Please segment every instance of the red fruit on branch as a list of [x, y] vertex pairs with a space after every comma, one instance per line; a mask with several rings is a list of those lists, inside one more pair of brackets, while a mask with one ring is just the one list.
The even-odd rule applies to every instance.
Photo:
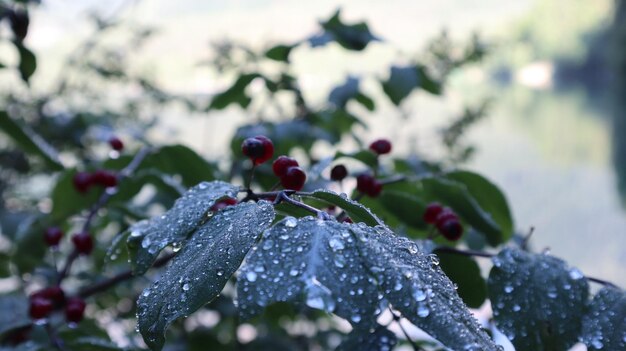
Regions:
[[366, 194], [371, 197], [375, 197], [379, 196], [382, 190], [383, 185], [371, 175], [366, 173], [364, 173], [357, 176], [357, 189], [361, 192]]
[[98, 184], [106, 188], [113, 187], [117, 186], [117, 176], [114, 172], [106, 170], [97, 170], [92, 174], [93, 182]]
[[347, 177], [348, 173], [347, 168], [343, 165], [339, 164], [339, 165], [334, 166], [331, 170], [330, 176], [331, 180], [336, 181], [341, 181]]
[[123, 142], [117, 137], [114, 136], [110, 138], [108, 142], [112, 149], [119, 151], [123, 150], [124, 146]]
[[63, 232], [60, 228], [56, 227], [48, 227], [44, 232], [44, 240], [48, 246], [53, 247], [54, 247], [58, 246], [64, 234]]
[[73, 180], [73, 185], [76, 190], [81, 193], [83, 193], [87, 192], [94, 182], [93, 178], [91, 174], [87, 172], [77, 172], [73, 177], [72, 182]]
[[74, 245], [76, 250], [81, 254], [85, 255], [89, 255], [92, 251], [94, 246], [92, 236], [87, 232], [83, 232], [76, 234], [72, 237], [72, 241]]
[[282, 155], [284, 156], [280, 156], [273, 162], [272, 167], [274, 173], [277, 177], [281, 177], [285, 175], [287, 171], [290, 167], [298, 167], [299, 165], [297, 161], [293, 158], [286, 156]]
[[434, 202], [432, 203], [431, 203], [427, 206], [423, 215], [423, 218], [426, 223], [432, 224], [436, 223], [438, 215], [443, 211], [443, 207], [438, 203]]
[[390, 141], [386, 139], [378, 139], [371, 143], [369, 147], [370, 150], [379, 155], [391, 153], [392, 145]]
[[242, 153], [246, 156], [252, 161], [255, 166], [264, 163], [272, 157], [274, 151], [274, 147], [272, 141], [268, 138], [264, 136], [260, 135], [252, 138], [248, 138], [243, 141], [242, 146]]
[[280, 179], [281, 184], [285, 189], [298, 191], [302, 189], [306, 181], [306, 173], [299, 167], [289, 167], [286, 172]]
[[36, 292], [31, 295], [31, 299], [38, 298], [43, 298], [51, 301], [54, 305], [59, 306], [63, 304], [65, 300], [65, 294], [61, 287], [57, 286], [51, 286]]
[[459, 221], [455, 219], [449, 219], [439, 225], [438, 229], [443, 236], [447, 239], [451, 241], [455, 241], [460, 239], [463, 233], [463, 228]]
[[45, 318], [49, 315], [53, 308], [52, 301], [43, 297], [37, 296], [33, 296], [30, 301], [29, 312], [30, 317], [34, 319], [41, 319]]
[[85, 301], [79, 298], [74, 297], [74, 298], [69, 298], [65, 308], [65, 312], [66, 320], [72, 323], [76, 323], [80, 322], [83, 318], [86, 305]]

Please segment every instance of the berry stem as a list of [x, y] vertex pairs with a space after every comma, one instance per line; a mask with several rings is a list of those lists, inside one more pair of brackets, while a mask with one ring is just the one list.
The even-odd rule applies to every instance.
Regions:
[[311, 212], [321, 218], [323, 219], [327, 217], [327, 214], [323, 211], [319, 210], [316, 208], [299, 201], [290, 198], [286, 191], [282, 191], [278, 193], [278, 194], [274, 203], [276, 205], [283, 201]]
[[412, 347], [414, 351], [423, 351], [425, 350], [418, 345], [412, 339], [404, 327], [401, 323], [401, 321], [402, 317], [395, 312], [391, 307], [389, 307], [389, 311], [390, 311], [393, 317], [393, 321], [395, 321], [398, 325], [405, 337]]
[[50, 323], [46, 323], [45, 328], [46, 331], [54, 348], [61, 351], [65, 351], [67, 350], [63, 344], [63, 341], [58, 336], [56, 332], [52, 326], [51, 327]]

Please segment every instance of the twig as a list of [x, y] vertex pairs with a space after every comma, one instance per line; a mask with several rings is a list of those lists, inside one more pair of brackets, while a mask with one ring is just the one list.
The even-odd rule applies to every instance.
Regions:
[[321, 218], [326, 218], [328, 214], [316, 208], [299, 201], [290, 198], [288, 194], [284, 191], [278, 192], [278, 194], [274, 203], [276, 205], [283, 201], [311, 212]]
[[[131, 279], [135, 277], [132, 272], [132, 270], [127, 270], [116, 275], [110, 278], [103, 280], [88, 287], [80, 291], [78, 295], [82, 298], [86, 298], [100, 292], [104, 291], [117, 284], [124, 281]], [[163, 266], [173, 258], [176, 254], [172, 252], [157, 259], [152, 266], [152, 268], [158, 268]]]
[[587, 276], [585, 276], [589, 281], [603, 285], [608, 286], [615, 288], [620, 288], [618, 286], [608, 281], [601, 279], [593, 277]]
[[401, 317], [396, 314], [391, 307], [389, 307], [389, 311], [390, 311], [393, 317], [393, 320], [397, 323], [404, 335], [407, 340], [411, 345], [414, 351], [424, 351], [421, 347], [416, 344], [412, 339], [404, 327], [401, 323]]
[[46, 331], [54, 348], [55, 348], [61, 351], [65, 351], [68, 350], [64, 347], [63, 342], [58, 336], [55, 331], [50, 324], [51, 323], [46, 323], [45, 328]]

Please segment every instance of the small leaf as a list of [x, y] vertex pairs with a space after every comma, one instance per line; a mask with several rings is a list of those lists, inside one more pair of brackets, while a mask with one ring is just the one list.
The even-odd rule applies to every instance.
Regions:
[[420, 81], [418, 72], [414, 66], [400, 67], [396, 66], [392, 66], [390, 75], [387, 81], [382, 83], [382, 87], [384, 92], [395, 105], [399, 105], [413, 90], [419, 86]]
[[479, 308], [483, 304], [487, 297], [487, 288], [485, 280], [481, 274], [480, 268], [475, 259], [457, 254], [447, 253], [439, 251], [435, 251], [440, 260], [440, 266], [448, 278], [458, 286], [457, 292], [469, 308]]
[[428, 178], [423, 178], [420, 182], [428, 199], [434, 201], [439, 201], [445, 205], [450, 207], [472, 226], [483, 234], [491, 246], [496, 246], [504, 242], [504, 233], [492, 216], [480, 206], [480, 204], [470, 193], [464, 184], [440, 178], [432, 177]]
[[359, 51], [364, 50], [370, 42], [378, 40], [371, 32], [367, 24], [363, 22], [350, 25], [344, 24], [340, 18], [340, 10], [337, 10], [335, 14], [327, 21], [321, 23], [321, 25], [326, 32], [320, 37], [310, 40], [313, 46], [323, 45], [330, 40], [334, 40], [345, 49]]
[[357, 94], [359, 94], [359, 78], [353, 76], [349, 76], [346, 81], [346, 82], [341, 85], [335, 87], [329, 94], [328, 101], [332, 104], [337, 108], [344, 108], [349, 100], [356, 97]]
[[507, 200], [501, 190], [494, 184], [482, 176], [474, 172], [458, 170], [451, 172], [445, 174], [445, 177], [452, 180], [464, 184], [467, 190], [478, 203], [484, 211], [488, 212], [493, 219], [498, 225], [502, 231], [503, 235], [503, 241], [507, 241], [512, 235], [514, 228], [512, 217]]
[[589, 306], [589, 310], [582, 319], [582, 326], [581, 339], [590, 350], [626, 350], [626, 293], [618, 288], [608, 287], [604, 287], [595, 295]]
[[289, 55], [291, 51], [295, 46], [296, 45], [276, 45], [268, 50], [265, 54], [266, 57], [273, 60], [283, 62], [289, 62]]
[[373, 350], [392, 350], [397, 343], [397, 339], [394, 333], [390, 331], [384, 326], [378, 325], [373, 331], [366, 329], [354, 329], [350, 332], [345, 340], [338, 346], [337, 351]]
[[0, 313], [0, 340], [5, 333], [14, 329], [26, 326], [32, 324], [28, 312], [28, 308], [29, 304], [27, 299], [24, 295], [10, 294], [6, 295], [0, 295], [0, 309], [3, 313]]
[[47, 248], [43, 240], [43, 235], [44, 231], [49, 225], [47, 216], [40, 214], [33, 214], [22, 222], [18, 228], [11, 253], [11, 259], [19, 274], [30, 273], [41, 264], [45, 255]]
[[588, 295], [588, 282], [581, 272], [575, 268], [568, 267], [564, 261], [548, 255], [528, 253], [520, 250], [505, 248], [493, 260], [494, 265], [488, 278], [488, 292], [498, 329], [506, 335], [518, 351], [532, 351], [567, 350], [577, 342]]
[[375, 324], [375, 315], [380, 314], [378, 291], [368, 275], [365, 267], [361, 264], [357, 248], [349, 230], [350, 226], [334, 221], [322, 221], [309, 216], [298, 220], [292, 217], [287, 217], [264, 233], [262, 241], [254, 247], [241, 270], [238, 281], [239, 306], [242, 317], [247, 319], [258, 314], [267, 306], [276, 302], [291, 302], [298, 306], [308, 306], [312, 308], [334, 313], [356, 325], [361, 325], [365, 328]]
[[186, 245], [175, 258], [162, 277], [149, 288], [145, 289], [138, 300], [138, 328], [148, 346], [154, 350], [159, 350], [163, 347], [165, 331], [172, 322], [179, 318], [187, 316], [217, 297], [229, 279], [239, 267], [244, 258], [259, 236], [271, 223], [274, 217], [274, 210], [269, 202], [261, 201], [257, 203], [246, 203], [232, 206], [218, 212], [207, 223], [200, 227]]
[[363, 150], [353, 153], [349, 153], [337, 152], [335, 155], [335, 160], [343, 157], [350, 158], [357, 160], [363, 163], [373, 169], [376, 169], [378, 166], [378, 159], [376, 155], [372, 152], [368, 150]]
[[370, 111], [374, 111], [375, 109], [375, 103], [373, 99], [372, 99], [368, 96], [364, 94], [359, 92], [359, 93], [355, 95], [354, 99], [368, 110]]
[[60, 163], [58, 152], [39, 135], [28, 126], [13, 119], [8, 115], [6, 111], [0, 111], [0, 130], [4, 131], [21, 149], [27, 153], [36, 155], [44, 160], [47, 166], [56, 171], [61, 170], [64, 168], [61, 162]]
[[131, 233], [128, 240], [128, 246], [134, 275], [143, 274], [149, 269], [156, 258], [163, 249], [170, 244], [183, 242], [203, 221], [208, 219], [207, 215], [212, 205], [221, 198], [226, 196], [235, 197], [238, 191], [237, 187], [220, 181], [202, 182], [191, 189], [175, 202], [174, 206], [164, 214], [153, 218], [148, 221], [141, 221], [133, 225], [130, 229]]
[[234, 102], [243, 108], [247, 107], [251, 101], [251, 98], [245, 94], [245, 90], [250, 83], [255, 79], [262, 76], [257, 73], [249, 73], [247, 74], [241, 74], [231, 87], [224, 91], [214, 96], [209, 106], [209, 109], [214, 109], [219, 110], [223, 109]]
[[382, 225], [382, 222], [370, 211], [365, 207], [357, 202], [328, 190], [317, 190], [308, 195], [313, 198], [324, 201], [343, 209], [355, 223], [362, 222], [370, 226]]
[[28, 83], [29, 79], [34, 73], [37, 67], [37, 63], [35, 55], [27, 48], [20, 42], [14, 40], [14, 46], [18, 49], [18, 53], [20, 58], [19, 66], [18, 67], [21, 77], [23, 81]]

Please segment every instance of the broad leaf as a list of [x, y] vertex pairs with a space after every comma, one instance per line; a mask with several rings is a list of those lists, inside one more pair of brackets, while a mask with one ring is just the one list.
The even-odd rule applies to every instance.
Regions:
[[42, 264], [43, 259], [46, 253], [47, 248], [43, 243], [43, 234], [45, 229], [50, 225], [47, 216], [40, 214], [33, 214], [22, 222], [18, 227], [11, 253], [11, 259], [19, 274], [29, 273]]
[[335, 193], [329, 190], [317, 190], [306, 196], [320, 200], [338, 207], [344, 210], [355, 223], [362, 222], [370, 226], [382, 225], [382, 222], [371, 211], [359, 203], [348, 198]]
[[335, 155], [335, 159], [338, 159], [344, 157], [353, 159], [357, 160], [374, 169], [378, 168], [378, 160], [375, 154], [368, 150], [363, 150], [353, 153], [349, 153], [337, 152]]
[[8, 115], [6, 111], [0, 111], [0, 130], [4, 131], [25, 153], [33, 154], [39, 157], [53, 170], [62, 170], [63, 166], [59, 159], [58, 152], [39, 135], [27, 125], [22, 123], [19, 123]]
[[493, 258], [493, 267], [488, 278], [488, 292], [497, 326], [511, 341], [518, 351], [567, 350], [577, 342], [588, 294], [588, 281], [578, 269], [568, 267], [564, 261], [548, 255], [530, 253], [515, 249], [506, 248]]
[[223, 109], [229, 105], [235, 103], [241, 107], [246, 108], [252, 100], [247, 94], [246, 96], [245, 90], [250, 83], [255, 79], [262, 76], [257, 73], [241, 74], [231, 87], [224, 91], [214, 96], [209, 106], [209, 109], [214, 109], [219, 110]]
[[404, 317], [449, 348], [455, 350], [500, 350], [481, 328], [458, 295], [454, 285], [445, 275], [439, 266], [439, 259], [434, 255], [428, 255], [420, 244], [394, 234], [384, 227], [351, 226], [361, 244], [360, 252], [370, 271], [375, 277], [385, 298], [390, 303], [392, 308], [402, 313]]
[[255, 246], [242, 269], [238, 282], [238, 291], [240, 311], [244, 317], [250, 317], [273, 302], [289, 302], [331, 312], [346, 319], [359, 328], [374, 326], [377, 315], [389, 306], [388, 302], [406, 318], [452, 349], [465, 350], [494, 350], [498, 349], [482, 330], [456, 293], [454, 286], [437, 265], [437, 257], [425, 254], [419, 244], [397, 236], [384, 227], [369, 227], [364, 224], [350, 224], [325, 221], [308, 217], [299, 220], [287, 218], [265, 233], [261, 242]]
[[458, 287], [457, 291], [460, 296], [468, 307], [473, 308], [478, 308], [483, 304], [487, 297], [487, 288], [485, 280], [481, 274], [480, 268], [474, 259], [466, 256], [438, 251], [435, 251], [440, 260], [440, 266], [444, 272]]
[[381, 351], [385, 350], [389, 351], [393, 349], [397, 342], [395, 334], [383, 326], [379, 325], [374, 330], [364, 329], [355, 329], [350, 332], [345, 340], [338, 346], [337, 351], [373, 350], [377, 350]]
[[18, 51], [20, 61], [18, 67], [19, 72], [21, 77], [23, 81], [28, 82], [30, 78], [34, 73], [37, 67], [37, 61], [35, 55], [27, 48], [20, 42], [14, 40], [14, 44]]
[[217, 181], [213, 182], [202, 182], [191, 189], [175, 202], [174, 206], [164, 214], [145, 221], [141, 221], [133, 225], [130, 229], [131, 233], [128, 240], [128, 246], [134, 275], [142, 274], [148, 270], [161, 251], [168, 245], [181, 242], [207, 219], [207, 215], [212, 205], [222, 197], [236, 197], [238, 188], [228, 183]]
[[435, 177], [425, 178], [420, 181], [425, 194], [429, 200], [434, 200], [439, 201], [444, 205], [449, 206], [473, 227], [484, 235], [490, 245], [495, 246], [504, 242], [505, 234], [494, 219], [491, 214], [483, 209], [480, 204], [470, 193], [464, 184], [449, 180]]
[[403, 100], [410, 95], [413, 90], [420, 88], [433, 94], [437, 95], [441, 94], [441, 84], [430, 77], [423, 66], [419, 65], [412, 66], [405, 66], [401, 67], [392, 65], [389, 78], [385, 81], [381, 83], [384, 92], [395, 105], [400, 105]]
[[361, 261], [355, 241], [352, 237], [349, 226], [333, 221], [323, 221], [309, 216], [298, 220], [292, 217], [286, 218], [264, 233], [262, 241], [254, 247], [242, 268], [238, 281], [239, 308], [242, 316], [246, 319], [258, 314], [265, 307], [275, 302], [291, 302], [297, 305], [303, 305], [333, 313], [348, 320], [354, 324], [374, 325], [376, 315], [380, 313], [380, 299], [377, 288]]
[[512, 235], [514, 228], [512, 216], [506, 198], [500, 189], [494, 184], [482, 176], [476, 173], [467, 171], [455, 171], [446, 173], [445, 177], [464, 184], [467, 190], [478, 203], [484, 211], [488, 212], [493, 219], [498, 225], [502, 231], [503, 237], [503, 241], [507, 241]]
[[3, 313], [0, 313], [0, 340], [5, 333], [14, 329], [26, 326], [31, 324], [31, 320], [28, 314], [28, 309], [29, 303], [27, 298], [23, 295], [10, 294], [6, 295], [0, 295], [0, 309]]
[[160, 350], [164, 342], [164, 335], [167, 328], [176, 319], [187, 316], [217, 297], [229, 279], [239, 267], [244, 258], [264, 229], [270, 225], [274, 218], [274, 211], [271, 203], [264, 201], [257, 203], [245, 203], [229, 207], [216, 213], [208, 222], [197, 229], [193, 236], [175, 258], [162, 277], [149, 288], [145, 289], [138, 300], [138, 328], [148, 346], [155, 350]]
[[583, 317], [581, 339], [587, 346], [591, 350], [626, 350], [626, 292], [617, 288], [609, 287], [603, 287], [594, 297], [590, 305], [587, 314]]

